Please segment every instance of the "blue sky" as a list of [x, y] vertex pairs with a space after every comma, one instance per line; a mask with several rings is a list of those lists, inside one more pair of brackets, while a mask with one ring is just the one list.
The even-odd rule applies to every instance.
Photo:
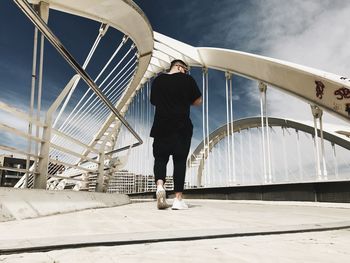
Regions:
[[[338, 0], [292, 0], [288, 1], [274, 0], [222, 0], [218, 1], [204, 0], [189, 1], [181, 0], [174, 1], [162, 0], [138, 0], [136, 2], [146, 14], [154, 30], [194, 46], [207, 46], [233, 49], [277, 58], [316, 68], [349, 77], [350, 73], [350, 20], [347, 16], [350, 12], [350, 1]], [[29, 103], [32, 49], [33, 27], [26, 17], [20, 12], [13, 1], [0, 1], [0, 79], [1, 101], [10, 102], [20, 108], [26, 109]], [[50, 12], [49, 25], [78, 61], [82, 64], [95, 38], [99, 23], [54, 11]], [[44, 93], [43, 107], [46, 108], [66, 83], [73, 72], [48, 43], [46, 46], [44, 87], [50, 86], [50, 93]], [[269, 112], [273, 115], [306, 120], [312, 120], [309, 106], [277, 90], [268, 89]], [[259, 114], [258, 94], [255, 82], [236, 77], [233, 84], [235, 93], [234, 110], [235, 119]], [[223, 73], [210, 71], [210, 130], [214, 129], [226, 122]], [[87, 69], [91, 76], [112, 51], [121, 35], [117, 32], [112, 32], [103, 41], [103, 48], [98, 51], [96, 64]], [[196, 134], [200, 131], [201, 114], [198, 108], [192, 115], [196, 126]], [[326, 121], [344, 124], [327, 114]], [[193, 75], [201, 85], [199, 70], [194, 70]]]
[[[145, 1], [141, 0], [137, 2], [149, 18], [154, 30], [194, 46], [206, 46], [233, 49], [285, 60], [319, 69], [340, 75], [350, 76], [350, 51], [348, 43], [350, 43], [350, 21], [347, 17], [350, 11], [350, 2], [341, 0], [293, 0], [289, 1], [273, 0], [231, 0], [211, 1], [207, 0], [195, 1]], [[312, 120], [309, 105], [279, 91], [269, 88], [268, 93], [268, 110], [271, 115], [311, 121]], [[259, 114], [258, 97], [256, 83], [236, 77], [233, 84], [235, 94], [234, 111], [235, 119]], [[209, 107], [213, 115], [212, 122], [214, 122], [213, 128], [222, 122], [222, 110], [219, 106], [224, 106], [223, 90], [224, 86], [222, 75], [211, 71], [212, 82], [210, 82], [211, 100]], [[330, 122], [340, 124], [346, 124], [325, 113], [324, 120]]]

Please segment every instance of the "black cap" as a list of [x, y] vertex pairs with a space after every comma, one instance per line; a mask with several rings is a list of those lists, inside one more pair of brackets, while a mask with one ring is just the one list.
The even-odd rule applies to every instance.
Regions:
[[176, 60], [171, 61], [170, 68], [167, 70], [170, 71], [170, 70], [174, 65], [179, 64], [180, 64], [186, 67], [187, 69], [188, 67], [188, 65], [183, 61], [179, 59], [174, 59]]

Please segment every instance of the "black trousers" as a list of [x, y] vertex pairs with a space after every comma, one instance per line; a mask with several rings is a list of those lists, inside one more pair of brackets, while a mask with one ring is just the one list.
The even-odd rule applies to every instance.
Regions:
[[174, 169], [173, 173], [174, 187], [174, 192], [183, 192], [186, 170], [186, 163], [191, 143], [192, 134], [172, 134], [165, 137], [158, 138], [154, 138], [153, 147], [153, 155], [155, 159], [154, 164], [154, 168], [155, 182], [160, 179], [165, 183], [166, 173], [166, 167], [169, 160], [169, 156], [172, 155], [173, 159]]

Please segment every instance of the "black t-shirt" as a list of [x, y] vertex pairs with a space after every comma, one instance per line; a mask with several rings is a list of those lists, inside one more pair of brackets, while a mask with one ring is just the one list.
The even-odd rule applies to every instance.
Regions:
[[153, 126], [152, 127], [150, 137], [164, 137], [171, 134], [176, 133], [192, 134], [193, 127], [190, 118], [190, 107], [194, 101], [200, 97], [201, 93], [194, 79], [189, 75], [182, 73], [176, 73], [172, 74], [162, 74], [155, 78], [152, 84], [151, 95], [151, 102], [156, 108]]

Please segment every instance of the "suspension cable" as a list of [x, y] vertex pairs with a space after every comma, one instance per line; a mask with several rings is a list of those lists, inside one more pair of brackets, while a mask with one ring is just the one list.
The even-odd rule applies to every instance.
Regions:
[[266, 90], [266, 86], [263, 82], [259, 82], [260, 97], [260, 101], [261, 119], [261, 124], [262, 138], [262, 142], [263, 160], [264, 178], [264, 183], [267, 183], [267, 175], [266, 158], [266, 154], [265, 141], [264, 122], [264, 100], [263, 95], [265, 88]]
[[235, 154], [235, 148], [234, 133], [233, 120], [234, 122], [233, 111], [233, 95], [232, 78], [232, 74], [228, 73], [230, 74], [229, 83], [229, 98], [230, 116], [230, 125], [231, 133], [230, 131], [231, 136], [228, 138], [231, 138], [231, 147], [232, 153], [231, 157], [232, 161], [232, 182], [236, 183], [236, 175]]
[[[90, 89], [88, 89], [84, 94], [82, 98], [81, 98], [77, 104], [70, 113], [66, 119], [60, 127], [59, 129], [60, 131], [64, 131], [64, 128], [68, 120], [69, 122], [71, 115], [75, 113], [75, 111], [80, 105], [90, 91]], [[101, 70], [99, 74], [95, 80], [95, 82], [97, 81], [100, 76], [104, 71], [111, 61], [111, 59], [109, 59], [109, 60], [102, 70]], [[122, 45], [124, 45], [124, 36], [121, 42], [117, 48], [116, 51], [119, 51]], [[111, 58], [115, 56], [118, 53], [116, 52], [115, 51]]]
[[[68, 132], [73, 130], [74, 126], [69, 126], [67, 125], [74, 121], [75, 125], [75, 127], [79, 120], [81, 121], [87, 114], [93, 110], [94, 110], [93, 106], [100, 105], [101, 107], [101, 103], [99, 103], [98, 99], [91, 94], [90, 96], [78, 110], [61, 131], [64, 132]], [[131, 67], [127, 69], [123, 75], [117, 80], [115, 84], [119, 82], [130, 69], [132, 69], [132, 66], [136, 64], [136, 61]], [[110, 97], [109, 91], [115, 86], [111, 86], [107, 91], [105, 91], [106, 87], [102, 90], [109, 99]], [[89, 103], [89, 105], [85, 107], [85, 109], [89, 109], [88, 110], [84, 112], [84, 108], [84, 106]], [[82, 112], [80, 116], [78, 115], [81, 111]], [[122, 71], [118, 72], [122, 74]], [[93, 99], [91, 102], [89, 100]], [[115, 90], [118, 91], [118, 89]]]
[[[79, 117], [78, 115], [84, 108], [85, 105], [93, 98], [93, 94], [90, 95], [90, 96], [79, 109], [74, 115], [67, 123], [66, 121], [66, 125], [62, 127], [61, 130], [63, 132], [67, 132], [72, 131], [73, 128], [74, 130], [74, 126], [68, 126], [74, 119], [75, 121], [75, 126], [77, 126], [76, 124], [78, 123], [79, 119], [81, 119], [86, 116], [87, 113], [86, 112], [82, 112], [82, 113]], [[86, 108], [90, 109], [87, 111], [89, 112], [94, 109], [91, 107], [95, 106], [98, 101], [96, 97], [92, 101]], [[116, 84], [127, 72], [127, 71], [131, 69], [130, 67], [117, 81]], [[109, 96], [108, 92], [114, 87], [111, 87], [106, 93], [107, 98]], [[121, 73], [122, 73], [122, 71], [118, 72]], [[133, 66], [135, 64], [134, 62]], [[105, 91], [105, 89], [102, 90]]]
[[[86, 143], [90, 142], [91, 138], [86, 136], [92, 132], [92, 131], [97, 128], [102, 120], [103, 120], [104, 116], [100, 114], [96, 116], [100, 118], [93, 119], [89, 118], [94, 122], [89, 125], [89, 122], [85, 123], [84, 126], [85, 127], [79, 128], [81, 126], [76, 127], [77, 130], [71, 136], [77, 135], [75, 136], [75, 140], [76, 139]], [[60, 137], [60, 140], [57, 141], [61, 142], [65, 142], [65, 139]], [[109, 109], [105, 109], [104, 112], [107, 113]], [[79, 131], [84, 130], [84, 134]], [[131, 79], [126, 79], [128, 83], [128, 81]], [[55, 149], [52, 151], [56, 151]]]
[[[35, 26], [34, 33], [33, 53], [32, 64], [32, 70], [31, 87], [30, 108], [29, 115], [30, 119], [28, 127], [28, 135], [31, 136], [32, 134], [32, 120], [34, 109], [35, 90], [36, 74], [37, 53], [38, 41], [38, 30]], [[26, 169], [24, 185], [25, 188], [28, 188], [29, 171], [30, 165], [30, 156], [32, 144], [31, 137], [29, 137], [28, 142], [27, 151], [28, 153], [26, 163]]]
[[227, 162], [228, 168], [228, 177], [229, 185], [232, 183], [231, 178], [231, 156], [230, 137], [230, 120], [229, 101], [229, 79], [231, 78], [231, 74], [229, 72], [225, 72], [226, 84], [226, 120], [227, 140], [227, 154], [228, 158]]
[[[97, 36], [95, 41], [91, 49], [90, 50], [88, 55], [82, 67], [85, 70], [90, 61], [100, 41], [104, 35], [108, 28], [108, 25], [103, 23], [102, 23], [100, 27], [98, 36]], [[54, 129], [55, 128], [70, 99], [75, 89], [79, 82], [80, 78], [78, 78], [74, 83], [61, 108], [53, 124]]]

